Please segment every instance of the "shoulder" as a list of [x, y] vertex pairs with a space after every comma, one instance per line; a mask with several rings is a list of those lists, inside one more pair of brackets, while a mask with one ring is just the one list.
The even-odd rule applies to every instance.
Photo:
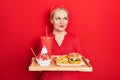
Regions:
[[52, 33], [50, 33], [49, 35], [50, 37], [54, 37], [56, 36]]
[[71, 33], [67, 33], [66, 37], [72, 38], [74, 39], [78, 39], [80, 38], [76, 35]]

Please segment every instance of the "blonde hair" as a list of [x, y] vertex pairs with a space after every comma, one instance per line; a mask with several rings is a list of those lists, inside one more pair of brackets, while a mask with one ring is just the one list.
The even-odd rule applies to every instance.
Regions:
[[63, 10], [67, 12], [67, 13], [69, 17], [69, 12], [67, 8], [63, 6], [59, 5], [61, 6], [53, 6], [51, 9], [50, 15], [50, 19], [53, 19], [53, 17], [55, 13], [55, 11], [59, 10]]

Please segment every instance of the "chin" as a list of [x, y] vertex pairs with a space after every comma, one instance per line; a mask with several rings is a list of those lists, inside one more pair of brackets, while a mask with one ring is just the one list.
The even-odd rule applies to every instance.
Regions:
[[60, 29], [58, 30], [62, 32], [66, 30], [66, 28], [60, 28]]

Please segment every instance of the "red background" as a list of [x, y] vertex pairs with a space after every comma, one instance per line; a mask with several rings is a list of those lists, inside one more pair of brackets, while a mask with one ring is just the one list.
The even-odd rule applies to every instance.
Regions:
[[82, 54], [86, 57], [90, 59], [90, 62], [93, 67], [93, 72], [81, 72], [80, 75], [81, 80], [95, 80], [99, 79], [106, 80], [117, 80], [120, 76], [119, 72], [120, 70], [119, 58], [120, 54], [119, 46], [120, 44], [119, 32], [120, 22], [120, 13], [119, 2], [115, 0], [42, 0], [1, 0], [0, 3], [0, 80], [10, 80], [8, 79], [15, 80], [39, 80], [39, 72], [29, 72], [28, 69], [29, 63], [30, 65], [31, 58], [33, 55], [30, 50], [29, 48], [32, 47], [37, 52], [39, 37], [44, 34], [45, 34], [45, 28], [46, 24], [50, 29], [48, 10], [52, 5], [60, 3], [66, 5], [70, 11], [70, 19], [69, 23], [68, 30], [77, 35], [80, 37], [82, 44], [83, 50]]

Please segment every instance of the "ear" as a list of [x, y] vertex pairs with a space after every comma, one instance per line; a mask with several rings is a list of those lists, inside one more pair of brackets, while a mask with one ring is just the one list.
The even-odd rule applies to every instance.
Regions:
[[50, 20], [51, 24], [53, 24], [53, 20], [51, 18]]

